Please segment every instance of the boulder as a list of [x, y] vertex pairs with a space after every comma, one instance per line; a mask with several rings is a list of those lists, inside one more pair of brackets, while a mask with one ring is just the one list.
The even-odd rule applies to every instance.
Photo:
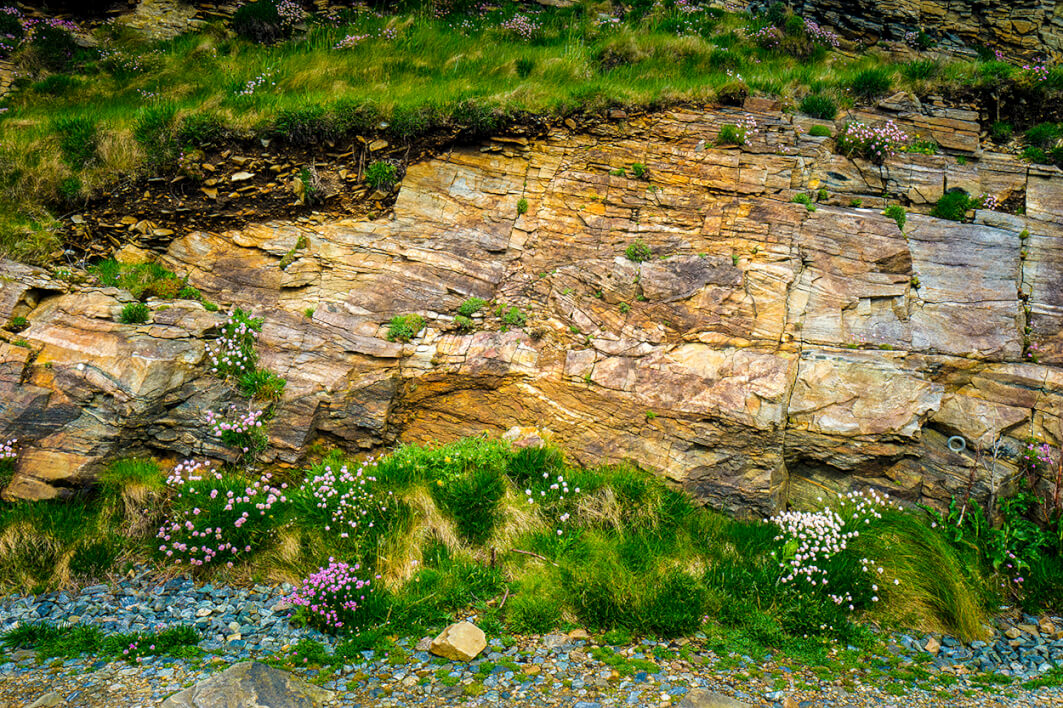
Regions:
[[335, 693], [309, 683], [289, 673], [276, 669], [257, 661], [236, 664], [192, 687], [171, 696], [163, 703], [163, 708], [319, 708], [334, 698]]
[[444, 658], [457, 661], [472, 661], [486, 646], [486, 640], [484, 632], [473, 624], [466, 621], [450, 625], [431, 642], [430, 649], [431, 653]]

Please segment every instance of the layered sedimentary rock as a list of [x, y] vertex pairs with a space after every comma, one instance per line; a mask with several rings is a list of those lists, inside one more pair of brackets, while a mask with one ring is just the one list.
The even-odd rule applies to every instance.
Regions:
[[[789, 3], [797, 13], [816, 19], [837, 29], [848, 37], [873, 43], [881, 39], [903, 40], [906, 34], [924, 31], [947, 46], [963, 47], [974, 49], [984, 46], [998, 48], [1007, 56], [1030, 58], [1059, 55], [1063, 48], [1063, 3], [1053, 0], [967, 0], [960, 2], [945, 0], [799, 0]], [[755, 8], [764, 8], [772, 3], [763, 1], [749, 3]]]
[[[975, 114], [894, 97], [875, 118], [892, 117], [910, 131], [954, 136], [951, 154], [897, 156], [881, 166], [833, 154], [829, 139], [808, 136], [809, 121], [780, 114], [768, 102], [699, 113], [678, 111], [618, 120], [584, 134], [559, 129], [540, 139], [507, 139], [455, 150], [409, 167], [391, 216], [375, 220], [260, 224], [229, 233], [182, 233], [159, 259], [217, 302], [249, 308], [264, 320], [260, 363], [289, 381], [270, 428], [270, 463], [299, 464], [315, 441], [357, 450], [532, 428], [583, 464], [627, 461], [659, 471], [715, 506], [754, 513], [805, 502], [827, 490], [875, 485], [914, 501], [940, 504], [969, 491], [986, 498], [1012, 478], [1019, 441], [1032, 434], [1058, 444], [1063, 406], [1063, 183], [1059, 173], [979, 150]], [[165, 457], [226, 456], [203, 422], [205, 411], [246, 402], [206, 370], [205, 343], [222, 318], [189, 301], [154, 302], [151, 323], [122, 326], [114, 317], [129, 295], [6, 263], [0, 317], [26, 316], [31, 326], [17, 335], [27, 346], [0, 344], [0, 433], [24, 443], [9, 496], [49, 496], [90, 479], [111, 458], [141, 451]], [[943, 191], [958, 186], [1025, 206], [1024, 216], [982, 211], [966, 224], [923, 216]], [[743, 148], [714, 146], [720, 125], [754, 115], [759, 130]], [[407, 312], [424, 315], [428, 328], [410, 343], [387, 341], [388, 319]], [[468, 334], [453, 327], [458, 306], [471, 296], [492, 300]], [[885, 192], [910, 201], [905, 230], [880, 213]], [[526, 326], [507, 326], [493, 311], [498, 304], [522, 309]], [[815, 212], [790, 201], [795, 193], [827, 191]], [[637, 239], [651, 247], [652, 259], [635, 263], [624, 252]], [[645, 178], [634, 178], [633, 163], [646, 165]]]

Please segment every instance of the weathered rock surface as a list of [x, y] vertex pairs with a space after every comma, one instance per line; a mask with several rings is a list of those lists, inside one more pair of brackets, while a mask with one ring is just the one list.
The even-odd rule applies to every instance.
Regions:
[[295, 676], [257, 661], [250, 661], [236, 664], [227, 669], [192, 687], [171, 696], [162, 704], [164, 708], [318, 708], [334, 698], [334, 692], [323, 689]]
[[[1006, 55], [1031, 58], [1057, 54], [1063, 49], [1063, 21], [1057, 0], [1009, 0], [1003, 3], [992, 0], [975, 0], [971, 2], [958, 2], [946, 0], [799, 0], [790, 4], [797, 13], [811, 17], [838, 29], [848, 36], [872, 43], [880, 39], [903, 39], [906, 33], [924, 31], [945, 44], [966, 47], [988, 46], [1002, 49]], [[753, 6], [762, 7], [771, 3], [754, 1]]]
[[[554, 440], [580, 463], [630, 461], [659, 471], [717, 507], [759, 513], [834, 490], [875, 484], [912, 501], [940, 504], [969, 489], [985, 498], [1012, 478], [1018, 441], [1033, 433], [1058, 445], [1063, 402], [1063, 183], [1057, 170], [1030, 169], [1010, 156], [977, 152], [977, 144], [956, 144], [967, 165], [948, 155], [901, 155], [881, 167], [839, 156], [768, 104], [754, 114], [761, 130], [745, 150], [712, 147], [718, 129], [745, 111], [671, 112], [601, 126], [591, 134], [556, 133], [500, 153], [465, 147], [409, 167], [392, 216], [371, 221], [350, 219], [312, 226], [273, 222], [226, 233], [192, 232], [175, 240], [161, 260], [216, 302], [250, 308], [266, 321], [260, 341], [261, 364], [289, 380], [270, 433], [272, 463], [299, 464], [308, 445], [320, 439], [355, 451], [521, 428], [520, 438]], [[223, 318], [188, 300], [154, 304], [151, 323], [131, 327], [114, 321], [127, 293], [57, 280], [38, 269], [4, 264], [0, 319], [27, 316], [30, 327], [0, 343], [0, 436], [18, 437], [23, 446], [8, 496], [47, 497], [89, 479], [111, 458], [142, 451], [166, 458], [227, 455], [208, 433], [202, 415], [239, 399], [205, 369], [205, 340]], [[971, 193], [1026, 200], [1024, 217], [983, 211], [968, 225], [923, 216], [959, 169]], [[960, 120], [977, 137], [973, 116], [920, 107], [893, 96], [882, 111], [910, 131]], [[452, 322], [459, 305], [472, 295], [524, 310], [525, 328], [504, 327], [491, 306], [475, 318], [477, 332], [459, 334]], [[410, 344], [387, 341], [387, 321], [395, 315], [417, 312], [428, 327]], [[877, 208], [884, 188], [911, 200], [904, 233]], [[793, 194], [822, 188], [830, 193], [814, 213], [790, 201]], [[623, 255], [636, 238], [649, 245], [655, 258], [636, 264]], [[649, 181], [610, 174], [635, 162], [648, 166]], [[967, 450], [950, 452], [948, 437], [963, 436]]]
[[483, 631], [470, 622], [466, 621], [452, 624], [447, 627], [431, 642], [429, 650], [433, 654], [447, 659], [459, 661], [470, 661], [486, 648], [486, 638]]

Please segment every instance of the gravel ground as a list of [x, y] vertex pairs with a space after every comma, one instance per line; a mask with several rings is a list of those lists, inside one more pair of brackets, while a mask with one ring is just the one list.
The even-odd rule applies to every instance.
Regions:
[[[703, 688], [759, 706], [905, 706], [1063, 706], [1063, 688], [1024, 689], [1016, 685], [986, 686], [978, 672], [990, 670], [1024, 679], [1063, 664], [1063, 636], [1057, 636], [1058, 619], [1026, 617], [1003, 623], [993, 641], [966, 645], [947, 637], [934, 637], [936, 654], [924, 651], [930, 637], [895, 635], [885, 655], [832, 676], [780, 656], [745, 656], [708, 649], [700, 637], [670, 641], [645, 640], [627, 647], [600, 648], [590, 639], [561, 635], [521, 638], [508, 647], [496, 637], [475, 661], [463, 665], [434, 657], [425, 652], [427, 641], [399, 640], [389, 652], [364, 651], [359, 660], [325, 673], [309, 667], [283, 667], [338, 693], [334, 706], [515, 706], [676, 706], [688, 689]], [[138, 664], [102, 661], [89, 657], [40, 661], [29, 651], [10, 652], [0, 659], [0, 708], [22, 708], [49, 694], [63, 701], [52, 705], [122, 708], [157, 706], [169, 695], [241, 660], [283, 658], [292, 644], [305, 637], [330, 644], [332, 640], [316, 631], [291, 627], [284, 597], [290, 588], [195, 586], [185, 579], [158, 583], [146, 575], [113, 586], [95, 585], [77, 592], [0, 598], [0, 631], [28, 621], [93, 623], [107, 632], [146, 631], [179, 624], [193, 624], [203, 632], [204, 657], [192, 661], [153, 656]]]

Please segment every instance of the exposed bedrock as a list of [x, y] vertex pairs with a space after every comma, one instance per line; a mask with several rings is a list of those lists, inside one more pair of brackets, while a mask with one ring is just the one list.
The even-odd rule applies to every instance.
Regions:
[[[159, 259], [217, 302], [248, 307], [266, 320], [260, 341], [261, 364], [289, 381], [270, 430], [272, 463], [298, 465], [316, 440], [358, 451], [525, 427], [553, 440], [579, 462], [630, 461], [659, 471], [717, 507], [755, 514], [807, 501], [825, 490], [876, 485], [912, 501], [941, 504], [969, 489], [983, 498], [1012, 478], [1018, 441], [1031, 434], [1059, 444], [1063, 391], [1063, 182], [1056, 169], [1029, 168], [1012, 157], [979, 152], [974, 114], [936, 109], [892, 113], [908, 130], [952, 135], [965, 166], [949, 155], [901, 155], [881, 167], [831, 154], [826, 139], [807, 136], [807, 123], [765, 108], [752, 144], [740, 150], [712, 146], [720, 124], [738, 119], [744, 111], [657, 114], [579, 135], [558, 131], [538, 141], [497, 142], [451, 152], [409, 167], [392, 216], [372, 221], [256, 225], [230, 233], [183, 233]], [[58, 279], [40, 270], [6, 263], [0, 317], [27, 316], [30, 327], [0, 346], [0, 436], [19, 437], [23, 448], [8, 496], [49, 497], [86, 482], [110, 459], [142, 451], [168, 458], [226, 455], [211, 438], [202, 417], [241, 398], [206, 372], [205, 345], [222, 317], [191, 301], [153, 302], [151, 323], [125, 326], [115, 320], [129, 294]], [[920, 215], [947, 189], [956, 186], [1025, 204], [1024, 216], [982, 211], [966, 225]], [[474, 334], [458, 334], [452, 320], [460, 303], [472, 296], [522, 308], [527, 326], [507, 331], [490, 311]], [[387, 322], [394, 315], [417, 312], [429, 327], [409, 345], [387, 341]], [[880, 212], [883, 191], [906, 195], [911, 205], [904, 233]], [[796, 190], [830, 193], [814, 212], [789, 201]], [[640, 264], [625, 258], [625, 248], [638, 238], [650, 246], [655, 257]], [[636, 161], [648, 167], [648, 180], [631, 177]], [[963, 452], [949, 451], [951, 436], [962, 437]], [[1039, 363], [1030, 362], [1024, 343], [1037, 347]], [[284, 258], [303, 236], [310, 244]]]

